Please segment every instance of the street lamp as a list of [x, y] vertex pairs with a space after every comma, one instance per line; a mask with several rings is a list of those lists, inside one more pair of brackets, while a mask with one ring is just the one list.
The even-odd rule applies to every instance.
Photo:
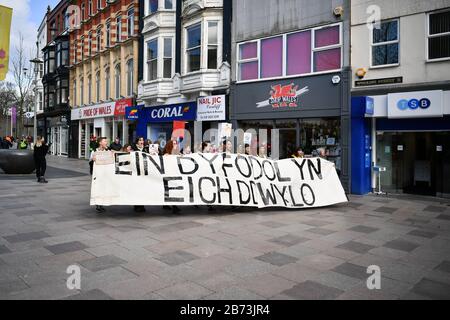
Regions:
[[29, 61], [34, 65], [34, 90], [33, 90], [35, 95], [34, 100], [34, 112], [33, 133], [33, 139], [36, 140], [37, 134], [37, 95], [38, 97], [37, 90], [37, 78], [39, 71], [39, 67], [43, 62], [38, 56], [38, 51], [39, 49], [38, 42], [36, 42], [37, 50], [37, 57]]

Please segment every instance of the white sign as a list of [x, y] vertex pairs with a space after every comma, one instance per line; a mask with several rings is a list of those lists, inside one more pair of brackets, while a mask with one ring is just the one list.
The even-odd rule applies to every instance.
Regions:
[[402, 93], [398, 93], [388, 94], [388, 118], [406, 118], [443, 117], [443, 90], [435, 90], [433, 91], [422, 91]]
[[226, 99], [225, 95], [218, 95], [214, 96], [200, 97], [197, 102], [197, 121], [222, 121], [226, 119]]
[[334, 164], [320, 158], [302, 159], [295, 158], [277, 161], [244, 155], [230, 154], [194, 154], [182, 156], [154, 156], [139, 152], [115, 153], [115, 164], [94, 166], [91, 190], [90, 205], [149, 205], [157, 206], [166, 205], [210, 205], [264, 207], [306, 208], [327, 206], [348, 201], [337, 174]]
[[25, 115], [26, 118], [30, 119], [34, 117], [34, 112], [26, 112]]
[[93, 118], [110, 117], [114, 116], [115, 108], [115, 102], [110, 102], [108, 103], [98, 104], [96, 105], [85, 107], [74, 109], [71, 110], [71, 120], [77, 120]]
[[218, 127], [219, 137], [218, 137], [220, 141], [224, 138], [228, 138], [231, 137], [232, 133], [232, 124], [230, 123], [219, 123]]

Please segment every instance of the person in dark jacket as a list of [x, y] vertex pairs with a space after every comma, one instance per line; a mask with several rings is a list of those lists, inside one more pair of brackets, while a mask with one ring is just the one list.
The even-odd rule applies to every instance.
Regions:
[[116, 137], [114, 142], [110, 144], [110, 149], [114, 151], [120, 151], [122, 150], [122, 146], [120, 142], [120, 139], [117, 137]]
[[42, 137], [38, 136], [35, 144], [33, 152], [36, 169], [37, 182], [42, 183], [48, 183], [48, 182], [45, 178], [46, 164], [46, 160], [45, 158], [47, 154], [49, 149], [49, 145], [47, 145]]

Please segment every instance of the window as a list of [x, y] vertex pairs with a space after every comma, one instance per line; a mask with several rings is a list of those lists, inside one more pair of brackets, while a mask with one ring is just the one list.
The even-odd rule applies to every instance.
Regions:
[[187, 72], [190, 72], [200, 70], [201, 54], [201, 25], [200, 23], [187, 28], [187, 47], [186, 51], [187, 59]]
[[41, 63], [38, 64], [39, 72], [39, 78], [42, 78], [44, 73], [43, 72], [43, 64]]
[[273, 37], [255, 40], [238, 44], [237, 51], [237, 77], [238, 81], [245, 81], [297, 75], [302, 75], [341, 69], [342, 51], [341, 25], [339, 24], [329, 26], [321, 27], [295, 32]]
[[84, 48], [85, 50], [84, 42], [84, 38], [81, 38], [81, 60], [84, 60], [84, 55], [85, 53]]
[[48, 66], [48, 72], [51, 73], [55, 72], [55, 53], [54, 48], [51, 48], [48, 52], [48, 62], [47, 60]]
[[243, 44], [239, 45], [238, 71], [239, 73], [238, 80], [249, 80], [258, 79], [258, 42], [250, 42]]
[[84, 2], [81, 6], [81, 21], [84, 21], [85, 19], [85, 6]]
[[61, 58], [62, 44], [60, 43], [59, 42], [56, 46], [56, 66], [58, 69], [61, 65]]
[[158, 11], [158, 4], [159, 0], [148, 0], [148, 14], [151, 14]]
[[261, 62], [260, 69], [260, 78], [266, 78], [282, 76], [283, 72], [283, 37], [280, 36], [261, 40], [260, 49]]
[[84, 80], [82, 77], [80, 80], [80, 105], [84, 105]]
[[373, 28], [372, 35], [372, 66], [382, 66], [397, 65], [399, 62], [399, 20], [394, 20], [390, 21], [382, 21], [379, 28]]
[[60, 51], [61, 57], [61, 62], [62, 66], [68, 66], [69, 64], [69, 42], [67, 41], [63, 41], [61, 44], [61, 53]]
[[97, 97], [96, 101], [99, 102], [101, 97], [100, 92], [101, 94], [100, 89], [101, 91], [100, 86], [100, 72], [97, 72], [96, 75], [96, 80], [95, 78], [96, 84], [96, 99]]
[[57, 82], [57, 86], [56, 103], [59, 104], [67, 104], [68, 102], [68, 81], [67, 79], [63, 79], [63, 80], [58, 79]]
[[54, 20], [53, 23], [52, 21], [50, 27], [51, 35], [51, 39], [53, 40], [56, 34], [57, 29], [56, 28], [56, 24]]
[[130, 59], [127, 63], [127, 71], [126, 69], [127, 75], [127, 96], [129, 97], [133, 95], [134, 83], [133, 84], [134, 79], [133, 78], [134, 64], [133, 59]]
[[148, 81], [154, 80], [157, 79], [157, 67], [158, 47], [158, 41], [159, 40], [155, 39], [150, 41], [147, 44], [147, 59], [148, 77]]
[[89, 33], [88, 38], [88, 56], [91, 56], [92, 54], [92, 33]]
[[118, 99], [121, 97], [121, 75], [120, 64], [117, 64], [115, 68], [115, 98]]
[[88, 3], [88, 15], [91, 16], [93, 15], [93, 5], [92, 0], [89, 0]]
[[127, 27], [128, 33], [128, 37], [130, 37], [134, 35], [134, 10], [133, 8], [129, 10], [128, 9]]
[[116, 42], [121, 42], [122, 30], [122, 19], [120, 16], [116, 18]]
[[110, 99], [110, 70], [108, 67], [105, 71], [105, 99], [108, 100]]
[[208, 24], [208, 49], [207, 58], [208, 64], [207, 68], [210, 69], [217, 69], [218, 51], [218, 22], [216, 21], [209, 21]]
[[164, 38], [164, 43], [163, 64], [163, 78], [172, 78], [172, 38]]
[[101, 36], [102, 32], [101, 28], [98, 28], [97, 31], [96, 36], [97, 52], [100, 52], [102, 49], [102, 41]]
[[92, 103], [92, 77], [90, 74], [88, 77], [88, 84], [87, 82], [88, 88], [87, 88], [88, 90], [88, 104]]
[[70, 14], [66, 9], [66, 12], [64, 14], [64, 29], [65, 31], [68, 27], [69, 29]]
[[164, 3], [165, 9], [169, 10], [173, 9], [173, 0], [165, 0], [165, 5]]
[[444, 12], [440, 12], [429, 14], [428, 19], [428, 60], [450, 59], [450, 11], [446, 11]]
[[73, 49], [73, 53], [74, 63], [77, 63], [77, 58], [78, 60], [77, 53], [77, 49], [78, 43], [76, 39], [74, 42]]
[[106, 47], [109, 48], [111, 44], [111, 26], [110, 22], [107, 22], [106, 25]]
[[102, 0], [97, 0], [97, 10], [101, 10], [102, 8]]
[[43, 94], [42, 92], [38, 92], [38, 111], [43, 111]]
[[72, 105], [75, 106], [77, 105], [77, 83], [75, 79], [73, 82], [73, 98]]

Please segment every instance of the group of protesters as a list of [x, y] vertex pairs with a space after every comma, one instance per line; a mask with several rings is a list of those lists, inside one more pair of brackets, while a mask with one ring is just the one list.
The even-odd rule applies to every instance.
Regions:
[[30, 136], [22, 136], [21, 138], [17, 138], [13, 136], [8, 135], [2, 138], [0, 136], [0, 149], [18, 149], [23, 150], [28, 149], [32, 149], [33, 143], [33, 138]]

